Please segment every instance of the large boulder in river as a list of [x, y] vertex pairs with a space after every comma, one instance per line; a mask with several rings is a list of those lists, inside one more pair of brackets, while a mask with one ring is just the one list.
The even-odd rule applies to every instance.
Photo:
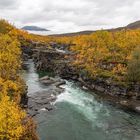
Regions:
[[65, 80], [60, 79], [62, 78], [54, 77], [55, 78], [51, 77], [45, 76], [39, 79], [39, 80], [42, 84], [49, 85], [53, 85], [57, 87], [62, 86], [60, 85], [66, 84]]

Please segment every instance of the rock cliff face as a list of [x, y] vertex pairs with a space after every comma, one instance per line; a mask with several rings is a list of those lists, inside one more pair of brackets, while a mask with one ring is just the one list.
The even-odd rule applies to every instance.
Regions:
[[77, 74], [76, 70], [74, 68], [71, 64], [71, 61], [69, 56], [73, 54], [67, 50], [61, 50], [57, 48], [53, 49], [52, 49], [37, 48], [33, 50], [34, 53], [33, 57], [35, 64], [37, 70], [42, 71], [49, 71], [55, 73], [57, 75], [58, 75], [63, 78], [68, 79], [73, 79]]
[[36, 49], [35, 51], [34, 49], [34, 54], [33, 58], [34, 58], [37, 70], [42, 70], [53, 71], [55, 72], [59, 69], [61, 69], [63, 64], [64, 64], [64, 60], [65, 54], [52, 50], [48, 50]]

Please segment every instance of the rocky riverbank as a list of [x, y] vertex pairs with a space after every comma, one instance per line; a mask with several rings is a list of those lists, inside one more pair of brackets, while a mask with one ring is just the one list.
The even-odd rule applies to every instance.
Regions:
[[34, 62], [31, 60], [33, 59], [29, 59], [25, 61], [24, 62], [23, 64], [25, 72], [23, 75], [25, 82], [26, 80], [27, 88], [27, 92], [26, 96], [23, 97], [22, 101], [23, 107], [25, 107], [27, 108], [27, 112], [31, 117], [35, 117], [43, 111], [44, 111], [48, 112], [53, 110], [54, 108], [53, 103], [57, 98], [58, 95], [64, 91], [64, 89], [60, 87], [60, 86], [65, 84], [65, 80], [60, 79], [62, 78], [56, 77], [52, 77], [46, 76], [39, 78], [37, 73], [34, 67]]
[[52, 103], [57, 99], [57, 95], [58, 95], [64, 91], [64, 89], [59, 86], [65, 84], [65, 81], [59, 78], [53, 78], [46, 76], [44, 77], [39, 79], [39, 82], [43, 84], [48, 87], [44, 90], [40, 90], [42, 91], [35, 92], [32, 94], [28, 95], [28, 113], [33, 117], [40, 113], [42, 112], [40, 111], [50, 111], [54, 109], [54, 107]]
[[[82, 70], [80, 70], [72, 65], [73, 59], [73, 53], [68, 50], [69, 46], [61, 47], [61, 46], [54, 43], [55, 44], [51, 44], [51, 48], [47, 47], [49, 46], [35, 47], [34, 49], [30, 49], [32, 50], [32, 54], [34, 60], [35, 66], [38, 71], [49, 71], [54, 73], [58, 76], [65, 79], [71, 79], [76, 81], [79, 82], [84, 89], [87, 89], [95, 91], [101, 95], [105, 97], [106, 96], [107, 97], [116, 103], [127, 108], [135, 111], [140, 112], [140, 85], [132, 84], [127, 87], [118, 85], [117, 84], [112, 82], [111, 79], [100, 78], [96, 79], [92, 79], [88, 77], [85, 73], [82, 73]], [[31, 55], [31, 52], [29, 51]]]

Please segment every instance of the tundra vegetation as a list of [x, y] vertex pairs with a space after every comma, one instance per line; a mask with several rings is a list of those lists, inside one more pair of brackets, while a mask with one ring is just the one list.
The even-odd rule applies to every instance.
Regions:
[[22, 64], [21, 55], [21, 51], [20, 46], [30, 47], [34, 47], [32, 42], [38, 42], [43, 44], [47, 44], [48, 48], [50, 42], [54, 42], [60, 44], [67, 44], [71, 47], [69, 48], [73, 53], [74, 61], [72, 61], [72, 65], [73, 65], [79, 69], [89, 77], [93, 79], [100, 78], [106, 78], [120, 85], [129, 86], [130, 83], [140, 83], [140, 29], [130, 30], [125, 30], [111, 32], [107, 31], [98, 31], [89, 35], [65, 36], [58, 37], [52, 36], [43, 36], [30, 34], [25, 31], [17, 29], [6, 21], [4, 20], [0, 20], [0, 105], [0, 139], [5, 140], [11, 140], [15, 139], [24, 140], [33, 140], [37, 139], [35, 132], [35, 126], [33, 121], [27, 116], [26, 112], [22, 109], [20, 104], [22, 95], [25, 94], [25, 83], [21, 78], [19, 72], [21, 68], [21, 62]]

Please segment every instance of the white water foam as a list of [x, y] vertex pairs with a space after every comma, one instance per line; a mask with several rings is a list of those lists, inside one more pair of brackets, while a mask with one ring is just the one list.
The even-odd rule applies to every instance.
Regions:
[[[61, 87], [65, 88], [65, 90], [62, 94], [58, 95], [57, 100], [56, 99], [55, 104], [63, 102], [67, 102], [71, 104], [76, 108], [78, 112], [82, 113], [87, 119], [93, 122], [93, 125], [95, 121], [97, 121], [99, 114], [101, 110], [102, 108], [103, 110], [103, 105], [97, 102], [92, 95], [88, 94], [84, 91], [79, 88], [73, 87], [72, 84], [73, 83], [67, 82], [67, 84]], [[107, 114], [109, 113], [107, 112], [106, 112]]]

